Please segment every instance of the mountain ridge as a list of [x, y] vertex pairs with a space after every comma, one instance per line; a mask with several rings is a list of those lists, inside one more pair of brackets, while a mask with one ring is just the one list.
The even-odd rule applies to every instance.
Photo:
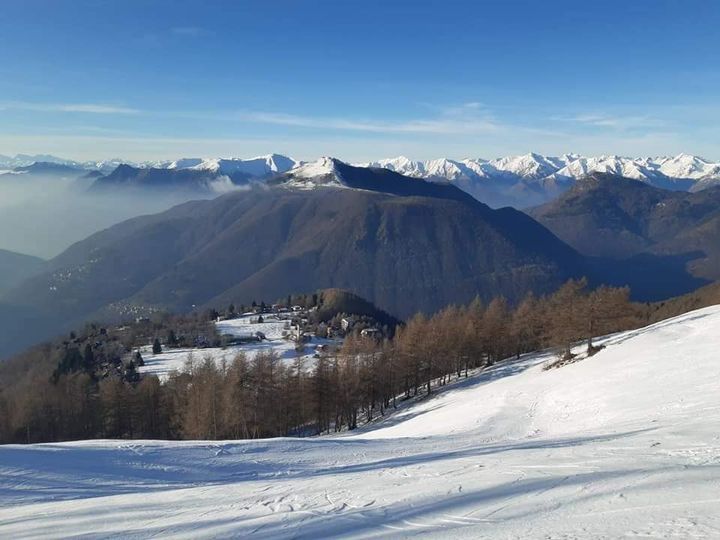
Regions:
[[[387, 169], [406, 176], [438, 182], [449, 182], [493, 207], [512, 206], [519, 208], [536, 206], [555, 198], [589, 174], [596, 172], [612, 174], [672, 191], [699, 191], [720, 184], [720, 163], [683, 153], [674, 156], [642, 157], [637, 158], [609, 155], [592, 157], [570, 154], [554, 157], [531, 152], [523, 155], [507, 156], [490, 160], [476, 158], [459, 160], [443, 158], [420, 161], [402, 156], [355, 164], [359, 167]], [[98, 178], [93, 189], [115, 185], [119, 187], [161, 187], [222, 193], [253, 182], [262, 182], [293, 171], [299, 176], [307, 177], [303, 170], [311, 170], [324, 159], [340, 160], [333, 158], [321, 158], [313, 162], [303, 162], [277, 153], [250, 158], [185, 158], [169, 161], [134, 163], [113, 160], [97, 162], [80, 162], [47, 156], [32, 156], [0, 157], [0, 168], [16, 164], [10, 172], [20, 174], [32, 171], [32, 166], [42, 163], [49, 169], [54, 165], [86, 171], [101, 171], [103, 176]], [[128, 179], [128, 167], [132, 167], [134, 179]], [[121, 171], [126, 178], [118, 182]], [[41, 157], [43, 161], [31, 161]]]
[[[210, 200], [187, 202], [163, 213], [130, 219], [80, 241], [46, 264], [43, 272], [2, 297], [1, 303], [11, 307], [6, 327], [33, 328], [32, 339], [61, 331], [67, 323], [137, 316], [156, 309], [178, 311], [265, 299], [329, 288], [344, 288], [365, 298], [394, 315], [403, 317], [418, 311], [431, 312], [450, 303], [466, 302], [478, 294], [488, 299], [500, 291], [514, 301], [530, 290], [552, 290], [568, 277], [582, 273], [583, 258], [526, 215], [512, 209], [494, 210], [453, 186], [414, 180], [386, 170], [359, 169], [339, 162], [332, 164], [354, 189], [334, 185], [319, 189], [294, 189], [292, 174], [273, 186], [257, 185]], [[41, 320], [33, 321], [33, 311]]]
[[414, 177], [449, 181], [454, 183], [477, 198], [494, 206], [509, 205], [519, 207], [538, 205], [555, 197], [589, 174], [596, 172], [613, 174], [618, 177], [628, 178], [668, 190], [689, 191], [700, 190], [720, 183], [720, 165], [685, 153], [674, 157], [632, 158], [617, 156], [586, 157], [575, 154], [566, 154], [560, 157], [544, 156], [533, 152], [519, 156], [509, 156], [493, 160], [477, 159], [452, 160], [447, 158], [425, 161], [414, 161], [404, 157], [369, 162], [363, 165], [386, 168]]
[[720, 251], [718, 240], [720, 236], [720, 186], [694, 192], [670, 191], [639, 182], [624, 182], [609, 174], [593, 173], [554, 200], [540, 206], [527, 210], [528, 214], [544, 225], [565, 242], [586, 255], [608, 257], [621, 259], [647, 253], [662, 255], [689, 255], [688, 263], [694, 275], [711, 280], [720, 280]]
[[161, 213], [131, 219], [87, 237], [44, 265], [44, 271], [1, 297], [0, 321], [10, 330], [0, 351], [23, 344], [19, 337], [31, 330], [32, 339], [53, 334], [90, 319], [110, 320], [141, 316], [160, 310], [179, 312], [278, 297], [328, 288], [343, 288], [368, 299], [380, 308], [402, 318], [420, 311], [429, 313], [453, 303], [466, 303], [478, 294], [486, 300], [501, 294], [514, 303], [530, 291], [540, 294], [553, 290], [570, 277], [588, 276], [592, 283], [631, 284], [640, 299], [657, 299], [684, 293], [706, 282], [688, 275], [678, 258], [648, 255], [641, 259], [620, 262], [584, 257], [531, 217], [513, 208], [493, 209], [453, 185], [410, 178], [385, 169], [358, 168], [327, 157], [305, 176], [292, 171], [213, 199], [187, 202]]
[[39, 272], [45, 261], [37, 257], [6, 250], [0, 248], [0, 295], [34, 274]]

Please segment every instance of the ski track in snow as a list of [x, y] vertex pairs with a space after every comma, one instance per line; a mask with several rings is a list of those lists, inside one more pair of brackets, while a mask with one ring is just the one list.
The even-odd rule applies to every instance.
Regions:
[[427, 399], [403, 404], [396, 413], [349, 434], [302, 439], [285, 438], [254, 441], [87, 441], [53, 444], [0, 446], [0, 538], [57, 538], [75, 536], [94, 538], [211, 537], [300, 538], [348, 537], [400, 538], [413, 537], [462, 538], [720, 538], [720, 307], [711, 307], [606, 339], [607, 348], [593, 357], [558, 369], [542, 371], [550, 356], [541, 353], [506, 362], [451, 385]]

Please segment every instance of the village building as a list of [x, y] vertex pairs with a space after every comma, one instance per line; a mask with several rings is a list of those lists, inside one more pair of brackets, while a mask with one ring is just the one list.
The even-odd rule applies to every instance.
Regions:
[[381, 336], [382, 334], [381, 330], [376, 328], [366, 328], [360, 331], [362, 337], [370, 337], [377, 338]]

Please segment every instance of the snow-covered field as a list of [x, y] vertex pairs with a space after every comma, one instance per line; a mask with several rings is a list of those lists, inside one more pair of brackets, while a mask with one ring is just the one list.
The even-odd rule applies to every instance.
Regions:
[[556, 370], [542, 371], [548, 356], [534, 355], [483, 372], [349, 435], [303, 439], [209, 442], [101, 441], [0, 447], [0, 538], [59, 537], [222, 537], [295, 538], [353, 537], [538, 538], [720, 538], [720, 307], [712, 307], [607, 339], [607, 348], [589, 359]]
[[245, 315], [239, 318], [216, 323], [217, 330], [222, 335], [229, 335], [237, 337], [245, 337], [253, 335], [257, 332], [261, 332], [268, 338], [261, 342], [217, 348], [192, 349], [188, 348], [166, 348], [161, 354], [152, 354], [150, 345], [141, 350], [145, 365], [138, 370], [142, 373], [153, 373], [162, 379], [167, 377], [171, 371], [182, 371], [191, 355], [194, 362], [201, 362], [205, 358], [210, 356], [218, 365], [224, 361], [229, 365], [235, 356], [242, 352], [251, 360], [257, 353], [273, 351], [284, 361], [292, 363], [299, 355], [305, 360], [307, 368], [314, 364], [315, 347], [324, 344], [336, 344], [340, 342], [313, 337], [300, 354], [295, 349], [295, 342], [283, 338], [283, 332], [289, 332], [288, 321], [278, 319], [271, 315], [265, 317], [263, 323], [251, 322], [257, 319], [257, 315]]

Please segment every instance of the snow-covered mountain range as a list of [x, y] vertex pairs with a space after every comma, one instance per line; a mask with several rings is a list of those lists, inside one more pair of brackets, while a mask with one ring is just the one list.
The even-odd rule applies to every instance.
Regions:
[[697, 180], [720, 175], [720, 163], [713, 163], [689, 154], [680, 154], [673, 157], [635, 158], [616, 156], [585, 157], [575, 154], [568, 154], [558, 157], [544, 156], [533, 152], [525, 155], [504, 157], [492, 160], [474, 159], [453, 160], [445, 158], [426, 161], [413, 161], [403, 156], [362, 164], [366, 166], [387, 168], [408, 176], [427, 178], [442, 178], [453, 181], [466, 177], [471, 178], [515, 177], [527, 179], [542, 180], [549, 178], [564, 179], [575, 179], [592, 172], [607, 172], [639, 180], [650, 181], [659, 177], [690, 180]]
[[0, 169], [13, 169], [30, 166], [35, 163], [48, 163], [88, 170], [95, 170], [103, 172], [109, 172], [122, 164], [140, 168], [177, 169], [190, 169], [214, 172], [224, 174], [244, 173], [255, 177], [260, 177], [275, 173], [281, 173], [291, 169], [301, 163], [291, 158], [277, 154], [271, 154], [247, 159], [234, 157], [228, 158], [182, 158], [174, 160], [135, 162], [117, 158], [108, 160], [90, 161], [78, 161], [66, 159], [51, 155], [41, 154], [35, 155], [19, 154], [14, 156], [0, 155]]
[[[503, 157], [491, 160], [479, 159], [457, 160], [442, 158], [424, 161], [412, 160], [403, 156], [358, 164], [357, 166], [389, 169], [406, 176], [438, 182], [450, 182], [489, 205], [524, 207], [543, 203], [569, 188], [579, 179], [593, 172], [608, 173], [640, 181], [663, 189], [695, 191], [720, 184], [720, 164], [689, 154], [673, 156], [633, 158], [612, 155], [595, 157], [567, 154], [557, 157], [529, 153], [524, 155]], [[133, 167], [144, 169], [161, 169], [202, 173], [215, 176], [227, 176], [233, 179], [262, 180], [291, 171], [296, 182], [302, 177], [302, 187], [326, 183], [334, 158], [323, 157], [316, 161], [307, 163], [277, 154], [250, 158], [185, 158], [169, 161], [130, 163]], [[0, 156], [0, 169], [15, 169], [37, 162], [49, 162], [107, 174], [126, 161], [118, 160], [77, 162], [47, 155], [18, 155], [14, 157]], [[314, 177], [325, 177], [321, 182], [307, 182]]]
[[26, 154], [18, 154], [14, 156], [0, 155], [0, 170], [12, 170], [18, 168], [27, 167], [37, 163], [47, 163], [82, 169], [90, 171], [95, 170], [103, 172], [109, 172], [115, 169], [118, 165], [128, 163], [128, 161], [117, 158], [106, 160], [80, 161], [66, 159], [51, 155], [45, 154], [36, 154], [32, 155]]
[[638, 158], [615, 156], [586, 157], [575, 154], [568, 154], [558, 157], [530, 153], [525, 155], [504, 157], [492, 160], [476, 159], [453, 160], [445, 158], [426, 161], [414, 161], [402, 156], [363, 164], [365, 166], [387, 168], [405, 175], [420, 178], [449, 181], [481, 200], [492, 205], [506, 204], [524, 206], [543, 202], [568, 188], [576, 181], [593, 172], [608, 173], [640, 181], [665, 189], [694, 191], [720, 184], [720, 163], [714, 163], [693, 155], [682, 154], [672, 157]]
[[277, 154], [271, 154], [247, 159], [239, 158], [187, 158], [176, 160], [160, 166], [160, 168], [177, 169], [188, 169], [211, 172], [228, 175], [243, 173], [253, 177], [263, 177], [286, 172], [302, 163], [288, 157]]

